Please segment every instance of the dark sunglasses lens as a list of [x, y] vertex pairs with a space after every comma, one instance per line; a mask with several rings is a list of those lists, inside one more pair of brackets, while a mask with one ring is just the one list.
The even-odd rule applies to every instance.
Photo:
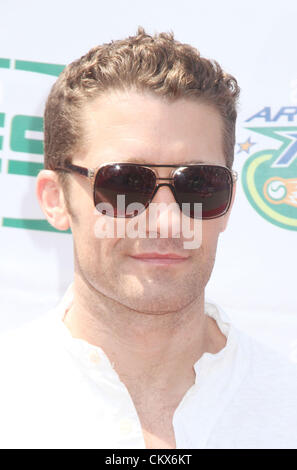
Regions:
[[[195, 213], [195, 204], [202, 204], [202, 219], [209, 219], [218, 217], [224, 214], [228, 209], [230, 203], [232, 192], [232, 179], [231, 172], [226, 168], [218, 166], [208, 165], [199, 165], [183, 168], [177, 171], [174, 176], [174, 181], [177, 200], [183, 212], [191, 217], [196, 218]], [[182, 203], [187, 203], [183, 208]], [[197, 207], [196, 212], [197, 215]]]
[[141, 207], [146, 208], [153, 194], [155, 186], [156, 180], [154, 172], [148, 168], [126, 164], [110, 164], [101, 168], [97, 173], [94, 186], [94, 202], [99, 212], [115, 217], [132, 217], [141, 211]]

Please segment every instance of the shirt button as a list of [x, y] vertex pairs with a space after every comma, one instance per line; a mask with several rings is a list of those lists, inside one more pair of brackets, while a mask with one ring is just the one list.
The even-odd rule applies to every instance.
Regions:
[[120, 432], [125, 435], [131, 433], [133, 426], [133, 421], [129, 419], [122, 419], [120, 422]]
[[99, 364], [101, 360], [99, 353], [97, 350], [93, 350], [90, 354], [89, 356], [89, 360], [94, 364]]

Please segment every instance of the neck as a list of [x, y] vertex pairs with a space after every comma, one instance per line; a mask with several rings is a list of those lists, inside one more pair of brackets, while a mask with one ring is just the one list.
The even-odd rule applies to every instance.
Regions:
[[73, 337], [80, 338], [103, 349], [124, 383], [141, 383], [144, 388], [154, 386], [160, 388], [170, 385], [174, 387], [181, 383], [184, 375], [187, 382], [194, 383], [195, 376], [193, 366], [204, 352], [216, 353], [225, 345], [226, 339], [217, 326], [214, 320], [204, 314], [204, 295], [200, 296], [193, 303], [178, 311], [156, 314], [149, 314], [134, 310], [102, 294], [85, 283], [80, 277], [76, 276], [74, 283], [74, 298], [73, 303], [64, 320]]

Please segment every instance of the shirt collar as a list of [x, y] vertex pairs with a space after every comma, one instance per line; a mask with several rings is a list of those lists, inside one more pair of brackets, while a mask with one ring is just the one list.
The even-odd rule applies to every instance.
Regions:
[[[62, 299], [55, 310], [56, 314], [55, 316], [58, 321], [58, 325], [59, 335], [67, 349], [81, 361], [91, 367], [96, 365], [97, 371], [99, 362], [101, 366], [106, 372], [111, 370], [115, 373], [113, 366], [104, 352], [100, 347], [93, 345], [82, 339], [74, 338], [67, 327], [64, 322], [65, 317], [73, 302], [73, 284], [71, 284], [66, 291]], [[237, 346], [236, 331], [229, 318], [225, 312], [218, 306], [214, 303], [206, 301], [205, 304], [205, 313], [216, 321], [218, 327], [227, 340], [225, 346], [219, 352], [215, 353], [205, 352], [194, 365], [196, 375], [201, 379], [202, 373], [207, 371], [213, 362], [216, 362], [223, 358], [227, 359], [234, 351]]]

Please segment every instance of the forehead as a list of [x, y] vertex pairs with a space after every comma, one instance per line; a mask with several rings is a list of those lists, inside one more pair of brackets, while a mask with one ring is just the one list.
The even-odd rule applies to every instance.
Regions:
[[218, 111], [212, 106], [196, 99], [177, 99], [173, 101], [147, 93], [140, 93], [131, 91], [119, 92], [114, 91], [99, 97], [86, 105], [81, 114], [84, 144], [84, 150], [81, 161], [91, 166], [96, 166], [106, 162], [115, 162], [128, 161], [141, 163], [164, 164], [173, 164], [203, 162], [225, 164], [223, 149], [222, 119]]

